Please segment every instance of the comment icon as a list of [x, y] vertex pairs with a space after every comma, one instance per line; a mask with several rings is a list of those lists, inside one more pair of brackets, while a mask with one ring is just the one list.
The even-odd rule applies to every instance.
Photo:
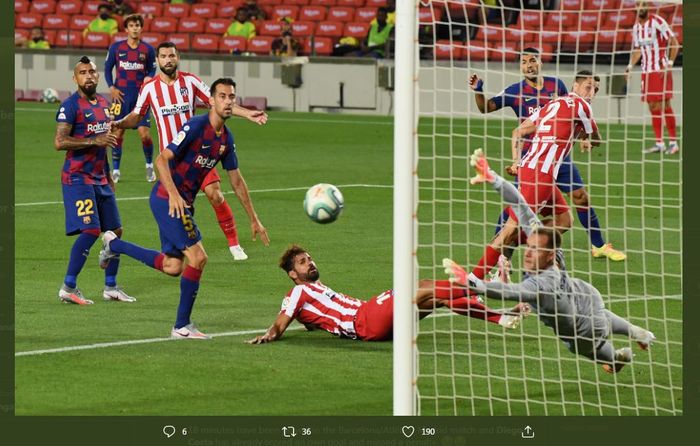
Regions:
[[174, 426], [170, 425], [165, 425], [163, 428], [163, 432], [166, 437], [169, 438], [173, 436], [176, 432], [176, 428]]

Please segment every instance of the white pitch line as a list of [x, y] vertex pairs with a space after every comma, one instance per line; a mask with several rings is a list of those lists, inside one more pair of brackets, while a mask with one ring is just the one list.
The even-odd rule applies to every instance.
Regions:
[[[250, 190], [249, 193], [283, 192], [307, 190], [309, 186], [300, 186], [301, 187], [263, 189]], [[393, 185], [367, 184], [347, 184], [343, 185], [336, 185], [340, 188], [393, 188]], [[15, 203], [16, 208], [17, 207], [63, 204], [63, 201], [46, 201], [42, 202]], [[143, 196], [139, 197], [123, 197], [117, 198], [117, 201], [126, 201], [145, 200], [149, 199], [149, 196]], [[233, 194], [233, 191], [225, 191], [224, 194]]]

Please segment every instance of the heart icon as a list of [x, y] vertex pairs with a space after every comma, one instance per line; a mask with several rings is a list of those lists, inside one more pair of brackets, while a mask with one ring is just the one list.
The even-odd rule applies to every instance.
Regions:
[[415, 430], [414, 426], [403, 426], [402, 428], [402, 432], [405, 437], [408, 438], [409, 438], [414, 434]]

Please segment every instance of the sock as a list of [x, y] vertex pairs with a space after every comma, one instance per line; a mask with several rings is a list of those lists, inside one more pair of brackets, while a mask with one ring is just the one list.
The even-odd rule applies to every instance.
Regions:
[[595, 210], [591, 207], [587, 208], [578, 208], [576, 209], [579, 220], [581, 224], [588, 232], [592, 245], [599, 248], [603, 246], [605, 243], [600, 230], [600, 225]]
[[467, 288], [454, 284], [447, 280], [434, 280], [434, 293], [436, 298], [441, 299], [452, 299], [459, 298], [463, 297], [467, 295]]
[[119, 170], [120, 168], [120, 162], [122, 154], [122, 150], [123, 138], [117, 138], [117, 142], [115, 147], [112, 150], [113, 171], [114, 170]]
[[151, 250], [120, 239], [115, 239], [110, 242], [110, 250], [115, 253], [120, 254], [125, 254], [155, 269], [162, 271], [163, 269], [163, 261], [166, 255], [155, 250]]
[[662, 110], [652, 110], [652, 124], [657, 144], [663, 144], [662, 125]]
[[191, 323], [190, 318], [193, 307], [199, 287], [202, 271], [187, 265], [181, 277], [180, 286], [181, 291], [180, 300], [177, 313], [177, 319], [175, 324], [175, 328], [181, 328]]
[[144, 156], [145, 158], [146, 164], [152, 164], [153, 162], [153, 143], [152, 139], [149, 137], [147, 138], [142, 140], [142, 144]]
[[77, 277], [81, 271], [87, 259], [89, 252], [99, 235], [99, 229], [95, 229], [93, 230], [87, 230], [80, 233], [75, 241], [71, 250], [67, 271], [64, 280], [65, 285], [71, 288], [75, 288], [77, 285]]
[[117, 285], [116, 278], [118, 271], [120, 261], [119, 256], [110, 259], [108, 266], [105, 271], [105, 285], [108, 287], [114, 287]]
[[670, 140], [672, 143], [676, 142], [676, 119], [672, 109], [669, 105], [664, 111], [665, 121], [667, 131], [669, 135]]
[[500, 252], [494, 249], [489, 245], [488, 245], [483, 256], [480, 260], [478, 264], [471, 272], [478, 278], [483, 280], [486, 275], [497, 263], [498, 259], [500, 255]]
[[448, 305], [455, 313], [468, 316], [479, 319], [486, 320], [490, 322], [498, 324], [499, 321], [502, 315], [501, 314], [490, 310], [484, 305], [472, 298], [462, 297], [455, 299], [449, 301]]
[[239, 244], [235, 221], [231, 208], [225, 200], [220, 205], [213, 207], [216, 214], [219, 225], [223, 232], [228, 242], [229, 246], [234, 246]]
[[503, 212], [499, 217], [496, 227], [495, 234], [498, 234], [507, 220], [508, 220], [509, 216], [507, 209], [503, 211]]

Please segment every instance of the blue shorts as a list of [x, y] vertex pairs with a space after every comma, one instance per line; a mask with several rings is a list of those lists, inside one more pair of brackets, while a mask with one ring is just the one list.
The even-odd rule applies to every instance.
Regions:
[[67, 235], [75, 235], [86, 229], [98, 229], [102, 232], [117, 229], [122, 226], [114, 192], [109, 185], [67, 185], [62, 185], [64, 203], [66, 232]]
[[[583, 180], [577, 167], [571, 159], [570, 155], [567, 155], [563, 160], [556, 179], [556, 184], [559, 190], [567, 194], [585, 187]], [[526, 154], [528, 149], [524, 149], [521, 154], [521, 159]], [[513, 182], [516, 187], [518, 187], [518, 177], [516, 177]]]
[[[113, 102], [110, 107], [110, 113], [114, 116], [114, 120], [122, 119], [130, 114], [135, 107], [138, 96], [138, 92], [134, 93], [124, 92], [122, 103]], [[150, 127], [150, 110], [147, 110], [141, 121], [139, 123], [137, 127]]]
[[150, 207], [158, 226], [161, 243], [161, 251], [169, 256], [183, 258], [183, 251], [201, 241], [201, 234], [193, 218], [193, 208], [185, 209], [185, 215], [178, 219], [169, 215], [169, 203], [168, 199], [159, 197], [156, 192], [160, 183], [157, 182], [150, 196]]

